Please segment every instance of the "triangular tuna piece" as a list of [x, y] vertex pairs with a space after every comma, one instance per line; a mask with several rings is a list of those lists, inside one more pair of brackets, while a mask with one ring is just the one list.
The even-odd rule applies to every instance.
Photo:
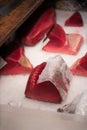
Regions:
[[65, 26], [71, 26], [78, 27], [83, 26], [83, 21], [80, 13], [79, 12], [75, 12], [70, 18], [65, 21]]
[[87, 76], [87, 52], [84, 56], [76, 60], [74, 64], [70, 67], [70, 69], [72, 73], [72, 74], [80, 76]]
[[[55, 10], [53, 8], [49, 8], [44, 11], [46, 12], [44, 12], [36, 23], [31, 30], [28, 30], [26, 35], [22, 38], [22, 42], [27, 45], [29, 46], [33, 46], [39, 42], [45, 35], [46, 34], [48, 33], [51, 28], [52, 28], [56, 21], [55, 18]], [[30, 27], [30, 22], [29, 25]]]
[[23, 74], [30, 73], [33, 68], [33, 67], [29, 60], [25, 55], [24, 52], [24, 48], [23, 47], [19, 47], [14, 50], [6, 57], [3, 59], [8, 63], [0, 70], [0, 74], [7, 75], [13, 74], [11, 75], [18, 74]]
[[69, 54], [74, 55], [76, 55], [80, 48], [82, 44], [83, 38], [80, 34], [70, 34], [66, 35], [63, 29], [60, 25], [57, 24], [54, 28], [50, 33], [48, 37], [48, 40], [46, 45], [45, 46], [44, 45], [42, 49], [49, 52], [57, 52]]
[[66, 64], [62, 58], [58, 54], [57, 56], [50, 58], [49, 58], [47, 62], [43, 62], [43, 63], [35, 67], [31, 73], [31, 74], [28, 81], [25, 92], [25, 96], [28, 98], [36, 99], [37, 100], [46, 101], [50, 102], [59, 103], [64, 100], [65, 100], [65, 99], [67, 95], [71, 79], [71, 77], [72, 77], [70, 72]]

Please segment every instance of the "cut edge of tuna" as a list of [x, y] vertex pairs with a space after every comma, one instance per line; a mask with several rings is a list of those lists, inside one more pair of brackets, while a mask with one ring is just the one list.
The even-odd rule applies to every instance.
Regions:
[[39, 65], [36, 67], [34, 69], [31, 74], [27, 83], [26, 89], [25, 92], [25, 96], [28, 98], [30, 98], [38, 100], [51, 102], [58, 103], [62, 102], [66, 97], [68, 93], [69, 88], [72, 75], [68, 67], [62, 58], [59, 55], [48, 59], [48, 61]]
[[76, 55], [80, 49], [81, 46], [83, 42], [83, 38], [81, 34], [72, 33], [67, 35], [66, 34], [67, 40], [67, 47], [71, 49], [73, 55]]

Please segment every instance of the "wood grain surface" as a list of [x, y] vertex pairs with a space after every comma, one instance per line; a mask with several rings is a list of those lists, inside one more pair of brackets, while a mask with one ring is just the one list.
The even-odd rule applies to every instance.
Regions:
[[20, 27], [23, 22], [34, 12], [37, 7], [38, 9], [38, 6], [45, 0], [37, 0], [39, 1], [35, 0], [30, 1], [32, 0], [26, 0], [24, 1], [18, 6], [9, 13], [9, 15], [2, 17], [4, 16], [0, 16], [0, 46], [4, 44], [7, 40], [18, 28], [19, 27]]

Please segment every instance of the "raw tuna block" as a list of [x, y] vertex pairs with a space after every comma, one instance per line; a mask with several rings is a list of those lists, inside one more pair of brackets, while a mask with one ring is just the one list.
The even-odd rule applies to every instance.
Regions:
[[57, 103], [61, 103], [64, 99], [65, 101], [66, 96], [67, 96], [70, 84], [71, 78], [72, 76], [70, 71], [67, 65], [61, 56], [58, 55], [56, 56], [50, 58], [49, 57], [47, 62], [44, 62], [34, 68], [33, 71], [32, 71], [28, 81], [27, 84], [25, 92], [25, 96], [28, 98], [30, 98], [38, 100], [52, 102]]
[[7, 64], [1, 69], [0, 70], [0, 74], [8, 75], [13, 74], [11, 75], [18, 74], [23, 74], [30, 73], [33, 68], [33, 67], [29, 60], [25, 55], [24, 52], [24, 48], [23, 47], [19, 47], [14, 50], [6, 57], [3, 59], [5, 60]]
[[87, 52], [84, 56], [76, 60], [74, 64], [73, 62], [73, 64], [70, 68], [70, 69], [72, 73], [72, 74], [80, 76], [87, 76]]
[[47, 42], [47, 44], [45, 40], [45, 44], [46, 43], [43, 47], [42, 49], [49, 52], [57, 52], [64, 53], [68, 54], [75, 55], [77, 54], [83, 42], [83, 37], [79, 34], [73, 34], [75, 33], [70, 34], [66, 34], [62, 27], [63, 26], [61, 26], [58, 24], [57, 23], [49, 34], [47, 40], [46, 38]]
[[69, 17], [65, 22], [65, 26], [68, 26], [79, 27], [83, 26], [83, 21], [80, 13], [79, 12], [75, 12], [71, 17], [70, 15], [70, 19]]

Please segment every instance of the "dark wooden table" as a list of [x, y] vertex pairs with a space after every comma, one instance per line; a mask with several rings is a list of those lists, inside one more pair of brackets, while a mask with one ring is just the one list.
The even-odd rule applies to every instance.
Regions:
[[4, 16], [0, 16], [0, 46], [2, 46], [13, 33], [20, 27], [27, 18], [29, 18], [29, 17], [41, 4], [44, 0], [25, 0], [14, 9], [8, 14], [10, 15]]

